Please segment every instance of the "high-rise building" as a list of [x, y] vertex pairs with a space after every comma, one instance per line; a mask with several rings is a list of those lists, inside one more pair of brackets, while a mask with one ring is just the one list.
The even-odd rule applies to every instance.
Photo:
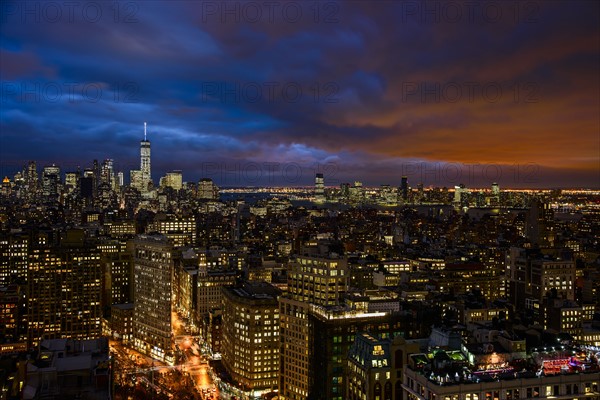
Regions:
[[134, 320], [134, 347], [142, 353], [170, 364], [174, 362], [171, 337], [172, 331], [171, 309], [172, 289], [172, 282], [174, 270], [174, 253], [172, 245], [164, 235], [140, 235], [134, 241], [134, 297], [135, 301]]
[[348, 192], [349, 200], [354, 203], [362, 202], [364, 199], [365, 194], [362, 182], [359, 181], [355, 181], [353, 186], [352, 186], [348, 188]]
[[151, 186], [152, 181], [151, 174], [151, 149], [150, 142], [147, 138], [147, 124], [144, 122], [144, 138], [140, 143], [140, 170], [130, 170], [130, 185], [135, 188], [141, 193], [147, 193]]
[[181, 190], [183, 186], [182, 175], [182, 170], [175, 170], [173, 171], [167, 172], [165, 176], [160, 179], [160, 187], [169, 187], [175, 190]]
[[313, 351], [309, 322], [310, 309], [315, 305], [336, 305], [340, 304], [347, 285], [347, 259], [333, 255], [329, 257], [309, 256], [298, 256], [289, 268], [288, 279], [288, 293], [280, 298], [280, 337], [281, 341], [280, 352], [280, 392], [285, 399], [307, 399], [311, 388], [311, 359]]
[[281, 294], [280, 290], [267, 283], [246, 283], [237, 287], [222, 287], [223, 296], [222, 317], [223, 336], [222, 355], [223, 364], [233, 379], [240, 384], [240, 389], [254, 398], [277, 388], [279, 371], [279, 308], [277, 297]]
[[56, 200], [58, 199], [60, 183], [60, 167], [53, 165], [43, 167], [42, 184], [42, 193], [45, 199], [50, 200]]
[[500, 204], [500, 189], [498, 183], [494, 182], [491, 187], [491, 194], [488, 200], [489, 205], [492, 206], [499, 206]]
[[494, 182], [495, 183], [492, 183], [491, 191], [493, 196], [499, 196], [500, 192], [500, 189], [498, 183]]
[[231, 286], [235, 284], [238, 273], [234, 270], [215, 269], [209, 270], [206, 264], [199, 260], [199, 265], [197, 283], [197, 308], [198, 320], [202, 319], [207, 316], [211, 310], [222, 307], [222, 294], [221, 287], [226, 286]]
[[9, 179], [6, 175], [2, 181], [2, 182], [0, 190], [0, 195], [7, 197], [10, 195], [12, 187], [12, 184]]
[[59, 246], [35, 245], [29, 254], [27, 302], [29, 345], [36, 345], [42, 339], [60, 338], [93, 339], [101, 336], [101, 277], [100, 254], [94, 246], [86, 243], [84, 232], [80, 230], [66, 231]]
[[198, 198], [208, 200], [214, 200], [218, 199], [219, 195], [218, 188], [210, 178], [204, 178], [199, 181], [198, 188]]
[[102, 164], [101, 168], [100, 179], [100, 183], [105, 183], [109, 185], [113, 190], [116, 188], [116, 183], [113, 166], [113, 159], [105, 159]]
[[144, 181], [142, 172], [139, 170], [131, 170], [130, 173], [130, 186], [136, 189], [141, 193], [145, 193], [147, 190], [147, 186]]
[[38, 195], [39, 185], [37, 167], [35, 161], [29, 161], [28, 165], [24, 169], [23, 173], [27, 190], [27, 195], [29, 199], [33, 198]]
[[403, 365], [407, 365], [409, 354], [414, 353], [419, 353], [419, 344], [415, 341], [406, 341], [400, 336], [384, 339], [378, 339], [365, 332], [360, 332], [356, 334], [355, 340], [350, 349], [348, 360], [348, 379], [345, 380], [346, 392], [345, 398], [354, 400], [363, 399], [403, 399], [402, 380]]
[[468, 199], [469, 189], [466, 188], [464, 184], [460, 184], [460, 185], [454, 187], [454, 197], [453, 204], [456, 209], [464, 208], [464, 207], [468, 206]]
[[13, 344], [26, 350], [27, 329], [26, 318], [26, 285], [20, 282], [4, 286], [0, 286], [0, 339], [0, 355], [7, 350], [13, 350], [9, 348], [7, 349], [2, 346], [4, 344]]
[[541, 247], [553, 247], [555, 239], [554, 226], [554, 213], [549, 204], [538, 199], [534, 199], [527, 213], [525, 231], [526, 236], [532, 243]]
[[543, 252], [539, 249], [525, 249], [512, 246], [506, 254], [506, 272], [507, 294], [512, 305], [518, 309], [526, 308], [532, 310], [540, 319], [540, 324], [545, 325], [543, 309], [544, 298], [549, 295], [559, 299], [574, 300], [575, 292], [576, 267], [571, 255], [567, 252], [555, 250], [547, 250]]
[[150, 182], [152, 178], [151, 177], [151, 156], [150, 141], [147, 140], [146, 123], [144, 123], [144, 140], [140, 142], [140, 170], [142, 173], [145, 181]]
[[148, 227], [147, 232], [157, 232], [162, 234], [169, 238], [175, 247], [180, 247], [186, 245], [195, 245], [197, 236], [197, 226], [195, 218], [193, 215], [183, 217], [179, 217], [173, 214], [164, 214], [157, 214], [153, 222]]
[[101, 260], [103, 272], [102, 293], [102, 307], [108, 307], [115, 304], [129, 303], [133, 302], [133, 260], [131, 248], [128, 248], [126, 242], [117, 240], [104, 240], [97, 246], [101, 253]]
[[403, 203], [406, 203], [408, 200], [408, 180], [407, 176], [402, 176], [401, 181], [401, 185], [400, 189], [401, 199]]
[[79, 193], [80, 174], [79, 172], [69, 171], [71, 172], [66, 172], [65, 177], [65, 188], [68, 194], [69, 193]]
[[343, 300], [343, 296], [346, 290], [348, 277], [347, 276], [348, 268], [346, 259], [333, 254], [327, 257], [313, 256], [298, 256], [295, 261], [290, 266], [288, 274], [288, 297], [292, 299], [327, 306], [340, 304]]
[[25, 280], [27, 276], [28, 251], [29, 247], [29, 235], [21, 232], [0, 233], [0, 284], [4, 283], [8, 283], [16, 278], [19, 280]]
[[322, 173], [317, 173], [315, 177], [315, 200], [318, 202], [322, 202], [325, 200], [324, 187], [324, 178]]

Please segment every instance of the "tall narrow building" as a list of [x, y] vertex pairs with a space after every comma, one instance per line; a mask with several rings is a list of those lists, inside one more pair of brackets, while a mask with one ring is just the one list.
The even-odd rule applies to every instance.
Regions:
[[147, 140], [147, 125], [145, 121], [144, 126], [144, 140], [140, 142], [140, 162], [141, 160], [140, 171], [142, 172], [142, 176], [145, 182], [148, 183], [151, 181], [151, 154], [150, 141]]
[[313, 305], [330, 306], [340, 304], [347, 285], [347, 261], [344, 257], [330, 256], [304, 256], [297, 256], [295, 261], [289, 266], [288, 281], [288, 293], [279, 298], [280, 314], [280, 376], [279, 391], [284, 399], [303, 400], [308, 398], [311, 391], [310, 369], [313, 350], [309, 322], [309, 315]]
[[402, 202], [405, 203], [408, 201], [408, 177], [406, 176], [402, 176], [401, 181], [400, 193]]
[[138, 351], [151, 357], [170, 364], [174, 362], [171, 337], [172, 329], [171, 310], [172, 288], [172, 282], [174, 270], [173, 247], [166, 237], [162, 235], [140, 235], [134, 241], [134, 300], [135, 304], [134, 315], [134, 346]]
[[141, 193], [146, 193], [148, 192], [152, 182], [151, 173], [151, 153], [150, 142], [147, 138], [147, 124], [144, 122], [144, 138], [140, 143], [140, 170], [130, 170], [130, 185]]
[[322, 173], [317, 173], [315, 179], [315, 200], [318, 202], [322, 202], [325, 200], [324, 187], [324, 177]]
[[553, 247], [555, 239], [554, 224], [554, 213], [549, 204], [538, 199], [534, 199], [531, 204], [530, 208], [527, 212], [526, 217], [525, 235], [531, 242], [531, 243], [540, 247]]

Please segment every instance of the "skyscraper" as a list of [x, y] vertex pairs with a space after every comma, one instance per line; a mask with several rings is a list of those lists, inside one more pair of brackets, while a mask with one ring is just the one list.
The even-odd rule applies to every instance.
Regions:
[[49, 166], [45, 166], [43, 169], [42, 184], [42, 188], [43, 194], [46, 200], [51, 200], [56, 201], [58, 198], [60, 182], [60, 168], [54, 164]]
[[317, 173], [315, 177], [315, 197], [316, 201], [321, 202], [325, 201], [324, 188], [324, 178], [322, 173]]
[[346, 291], [347, 279], [347, 262], [345, 258], [334, 255], [326, 257], [298, 256], [295, 261], [289, 266], [288, 281], [288, 293], [280, 298], [280, 379], [279, 390], [284, 399], [307, 399], [311, 390], [310, 373], [312, 354], [314, 350], [312, 346], [312, 338], [310, 334], [309, 317], [312, 305], [339, 305], [342, 301], [342, 295]]
[[218, 188], [210, 178], [204, 178], [199, 181], [198, 188], [198, 198], [203, 199], [210, 200], [214, 200], [218, 199], [219, 195]]
[[151, 180], [151, 156], [150, 141], [147, 140], [147, 133], [146, 129], [147, 125], [145, 121], [144, 126], [144, 140], [140, 142], [140, 162], [141, 160], [140, 170], [142, 173], [143, 178], [146, 183], [149, 183]]
[[160, 187], [169, 187], [175, 190], [181, 190], [183, 186], [182, 175], [182, 170], [175, 170], [173, 171], [167, 172], [165, 176], [160, 178]]
[[115, 180], [113, 164], [113, 159], [105, 159], [102, 164], [101, 168], [100, 183], [105, 183], [109, 185], [113, 189], [115, 189]]
[[28, 165], [24, 168], [23, 173], [26, 189], [26, 197], [30, 200], [36, 199], [39, 193], [39, 184], [37, 168], [35, 161], [29, 161]]
[[401, 199], [403, 203], [406, 203], [408, 199], [408, 180], [407, 176], [402, 176], [401, 181], [401, 195], [402, 199]]
[[532, 243], [541, 247], [553, 247], [555, 239], [554, 224], [554, 213], [549, 204], [538, 199], [534, 199], [531, 204], [530, 208], [527, 212], [526, 217], [525, 235]]
[[149, 191], [149, 187], [152, 181], [151, 174], [151, 156], [150, 141], [147, 140], [147, 124], [144, 122], [144, 139], [140, 143], [140, 170], [130, 170], [130, 185], [135, 188], [141, 193], [146, 193]]
[[147, 355], [165, 362], [172, 364], [174, 360], [171, 348], [171, 306], [172, 282], [174, 269], [173, 248], [165, 236], [161, 235], [140, 235], [134, 242], [134, 296], [135, 300], [134, 323], [134, 347], [139, 351]]

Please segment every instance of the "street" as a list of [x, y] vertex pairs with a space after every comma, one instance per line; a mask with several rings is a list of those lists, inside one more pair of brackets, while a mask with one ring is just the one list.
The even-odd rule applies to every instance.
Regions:
[[201, 353], [201, 343], [198, 342], [198, 336], [190, 335], [185, 323], [176, 312], [172, 312], [173, 330], [175, 340], [176, 354], [180, 354], [176, 350], [180, 350], [182, 355], [180, 364], [182, 372], [188, 374], [193, 380], [196, 387], [201, 394], [203, 399], [216, 399], [221, 398], [219, 390], [213, 381], [209, 373], [209, 367], [207, 359]]

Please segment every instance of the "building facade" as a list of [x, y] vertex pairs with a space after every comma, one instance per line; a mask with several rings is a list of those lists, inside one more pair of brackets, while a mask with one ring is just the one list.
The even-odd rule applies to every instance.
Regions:
[[134, 347], [142, 353], [168, 363], [173, 363], [172, 340], [172, 316], [171, 312], [172, 298], [172, 283], [174, 266], [172, 245], [167, 238], [161, 235], [141, 235], [134, 240], [134, 298], [135, 302], [134, 321]]
[[277, 299], [281, 292], [273, 286], [267, 283], [251, 283], [247, 282], [239, 287], [222, 287], [223, 296], [222, 317], [223, 337], [222, 356], [223, 364], [235, 381], [240, 384], [242, 390], [254, 397], [277, 389], [279, 369], [279, 307]]

